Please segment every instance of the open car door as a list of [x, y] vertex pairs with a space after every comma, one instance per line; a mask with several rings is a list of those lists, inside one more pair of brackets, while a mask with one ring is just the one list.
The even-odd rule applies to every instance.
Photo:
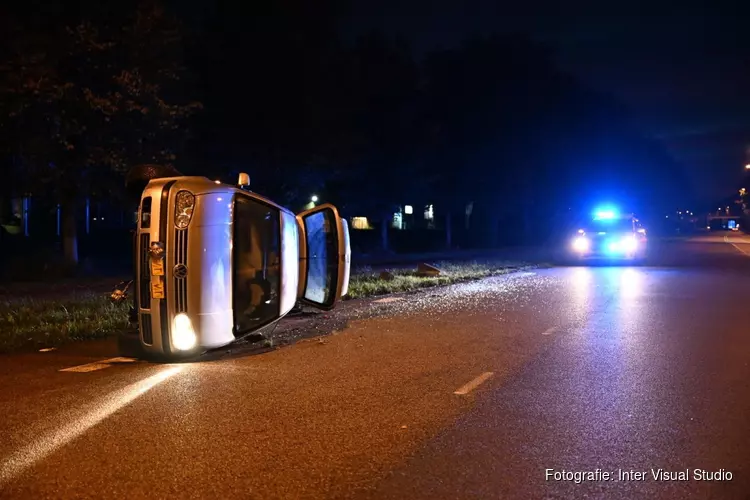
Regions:
[[332, 309], [337, 301], [348, 292], [351, 256], [348, 225], [346, 221], [340, 217], [336, 208], [330, 204], [324, 204], [296, 215], [299, 229], [300, 256], [298, 297], [300, 302], [319, 309], [328, 310]]

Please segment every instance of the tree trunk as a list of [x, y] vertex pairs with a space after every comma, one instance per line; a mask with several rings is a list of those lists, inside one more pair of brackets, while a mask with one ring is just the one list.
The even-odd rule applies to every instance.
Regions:
[[490, 247], [495, 248], [500, 247], [500, 215], [498, 212], [496, 207], [490, 206], [488, 208], [487, 219], [488, 233], [490, 236], [489, 242]]
[[390, 222], [392, 219], [392, 215], [384, 214], [382, 218], [381, 229], [381, 249], [385, 252], [389, 252], [388, 230]]
[[69, 266], [73, 267], [78, 264], [78, 243], [77, 230], [76, 205], [74, 200], [68, 200], [62, 204], [62, 232], [63, 252], [65, 261]]
[[470, 229], [470, 223], [471, 217], [473, 212], [474, 204], [475, 203], [471, 202], [465, 206], [465, 230], [468, 232]]
[[451, 214], [449, 210], [445, 215], [445, 220], [446, 242], [446, 250], [452, 250], [452, 225]]

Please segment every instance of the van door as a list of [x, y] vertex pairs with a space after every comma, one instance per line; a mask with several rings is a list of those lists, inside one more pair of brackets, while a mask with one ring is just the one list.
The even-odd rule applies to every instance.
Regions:
[[340, 217], [336, 208], [330, 204], [324, 204], [296, 215], [300, 236], [300, 249], [299, 284], [298, 295], [300, 302], [319, 309], [328, 310], [332, 309], [338, 300], [347, 293], [349, 280], [351, 255], [348, 225], [346, 221]]

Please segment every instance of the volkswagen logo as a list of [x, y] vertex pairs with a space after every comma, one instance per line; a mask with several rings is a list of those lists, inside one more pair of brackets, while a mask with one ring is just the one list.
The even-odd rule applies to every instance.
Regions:
[[174, 277], [178, 279], [182, 279], [186, 278], [188, 271], [187, 267], [183, 264], [179, 264], [174, 267], [173, 272]]

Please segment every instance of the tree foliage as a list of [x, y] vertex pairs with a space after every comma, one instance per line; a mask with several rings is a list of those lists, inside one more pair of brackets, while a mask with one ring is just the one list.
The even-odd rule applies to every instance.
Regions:
[[476, 37], [456, 48], [431, 52], [421, 61], [415, 61], [405, 45], [374, 35], [358, 40], [339, 69], [338, 104], [327, 108], [337, 114], [339, 151], [348, 151], [346, 156], [331, 155], [326, 179], [338, 202], [363, 215], [378, 216], [403, 204], [435, 203], [441, 211], [462, 213], [469, 202], [485, 213], [489, 233], [497, 233], [501, 220], [517, 221], [503, 226], [525, 230], [529, 238], [542, 233], [536, 222], [610, 198], [637, 211], [662, 204], [669, 206], [685, 196], [685, 183], [679, 168], [659, 144], [638, 132], [624, 108], [614, 98], [591, 90], [556, 67], [551, 53], [520, 35]]
[[11, 153], [21, 160], [23, 188], [28, 191], [53, 195], [59, 198], [75, 198], [82, 195], [109, 193], [121, 185], [121, 175], [130, 165], [147, 162], [173, 164], [187, 139], [186, 119], [200, 107], [199, 103], [182, 100], [176, 89], [182, 73], [179, 28], [156, 4], [143, 4], [127, 18], [116, 23], [93, 19], [80, 19], [49, 29], [36, 29], [18, 19], [10, 48], [0, 69], [0, 98], [4, 128], [15, 138]]
[[[658, 142], [642, 135], [615, 98], [592, 90], [557, 67], [552, 52], [520, 35], [474, 37], [457, 47], [416, 55], [407, 43], [374, 33], [347, 41], [337, 33], [333, 21], [308, 22], [313, 12], [306, 2], [260, 2], [238, 7], [225, 1], [205, 8], [200, 36], [192, 39], [192, 69], [202, 77], [203, 85], [198, 174], [234, 176], [240, 171], [250, 172], [254, 189], [298, 209], [314, 194], [338, 204], [346, 214], [382, 218], [400, 205], [435, 204], [437, 212], [462, 214], [468, 203], [486, 215], [487, 233], [496, 233], [498, 227], [537, 229], [534, 221], [605, 199], [629, 204], [636, 210], [685, 198], [685, 184], [680, 169]], [[73, 16], [53, 30], [15, 23], [0, 80], [3, 137], [0, 146], [20, 160], [14, 162], [28, 182], [24, 188], [73, 195], [110, 191], [120, 172], [133, 163], [175, 163], [188, 138], [187, 120], [200, 106], [181, 93], [184, 72], [181, 30], [160, 8], [148, 3], [128, 15]], [[314, 7], [332, 12], [335, 2], [324, 1]], [[518, 228], [503, 221], [524, 222]]]
[[[226, 83], [227, 92], [205, 97], [216, 119], [203, 125], [215, 145], [204, 163], [219, 162], [250, 171], [256, 188], [298, 208], [314, 193], [339, 205], [347, 215], [362, 215], [379, 219], [400, 205], [434, 204], [438, 213], [448, 210], [463, 213], [468, 202], [494, 219], [538, 218], [607, 197], [634, 204], [673, 203], [683, 185], [678, 166], [665, 154], [661, 145], [640, 134], [616, 99], [591, 90], [556, 66], [553, 52], [521, 35], [475, 36], [459, 46], [418, 55], [403, 41], [375, 33], [347, 39], [337, 34], [328, 15], [322, 23], [304, 23], [309, 10], [293, 1], [276, 8], [271, 1], [232, 10], [227, 22], [226, 4], [206, 26], [206, 31], [222, 34], [207, 38], [202, 72]], [[252, 68], [252, 78], [238, 61], [247, 61]], [[319, 4], [330, 13], [331, 1]], [[498, 227], [498, 219], [487, 222]]]

